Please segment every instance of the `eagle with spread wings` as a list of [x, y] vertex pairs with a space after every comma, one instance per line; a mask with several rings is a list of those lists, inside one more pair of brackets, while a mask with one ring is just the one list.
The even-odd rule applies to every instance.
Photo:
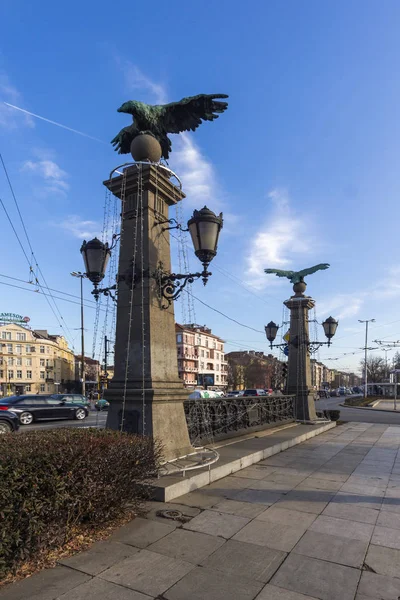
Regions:
[[265, 269], [265, 273], [270, 274], [274, 274], [280, 277], [286, 277], [293, 284], [304, 282], [304, 277], [312, 274], [320, 270], [328, 269], [330, 265], [327, 263], [322, 263], [312, 267], [298, 271], [288, 271], [273, 269]]
[[196, 96], [184, 98], [182, 100], [164, 105], [150, 105], [137, 101], [127, 101], [119, 108], [117, 112], [131, 114], [133, 118], [133, 124], [124, 128], [115, 136], [111, 142], [118, 153], [123, 154], [129, 153], [132, 140], [140, 134], [149, 134], [156, 138], [161, 146], [163, 158], [168, 159], [171, 148], [171, 141], [167, 134], [172, 133], [176, 134], [185, 131], [193, 131], [204, 121], [213, 121], [227, 109], [228, 103], [220, 100], [229, 97], [225, 94], [201, 94]]

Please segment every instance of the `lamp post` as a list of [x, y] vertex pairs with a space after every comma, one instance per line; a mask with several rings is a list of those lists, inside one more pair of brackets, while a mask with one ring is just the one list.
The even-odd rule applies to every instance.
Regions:
[[316, 305], [311, 297], [304, 295], [305, 283], [294, 284], [293, 289], [296, 294], [283, 303], [290, 309], [290, 330], [288, 343], [274, 344], [279, 326], [271, 320], [265, 327], [265, 333], [271, 347], [288, 347], [288, 364], [287, 393], [295, 395], [295, 415], [298, 420], [314, 422], [316, 418], [314, 396], [312, 392], [312, 375], [310, 355], [318, 350], [323, 345], [330, 346], [339, 322], [332, 317], [328, 317], [322, 324], [327, 342], [311, 342], [309, 338], [308, 312]]
[[80, 287], [81, 309], [81, 375], [82, 391], [82, 395], [85, 396], [85, 367], [84, 360], [85, 362], [84, 339], [84, 317], [83, 294], [83, 279], [87, 277], [86, 273], [79, 272], [73, 271], [75, 272], [71, 272], [71, 275], [80, 279]]
[[187, 284], [201, 278], [205, 286], [211, 274], [208, 270], [210, 263], [216, 255], [219, 236], [223, 223], [222, 214], [216, 215], [206, 207], [195, 211], [187, 224], [193, 243], [195, 253], [204, 268], [196, 273], [175, 273], [171, 271], [169, 230], [183, 227], [168, 215], [169, 207], [174, 206], [185, 197], [180, 186], [172, 183], [171, 178], [176, 177], [166, 166], [150, 163], [135, 163], [118, 169], [117, 176], [113, 176], [115, 169], [104, 185], [122, 201], [121, 237], [117, 281], [112, 287], [99, 289], [112, 248], [96, 239], [83, 244], [81, 249], [87, 275], [95, 287], [92, 293], [98, 298], [100, 294], [112, 295], [117, 303], [114, 374], [103, 395], [110, 403], [107, 419], [107, 428], [153, 436], [162, 443], [166, 460], [194, 452], [189, 439], [183, 404], [187, 397], [187, 391], [178, 375], [173, 301], [177, 299]]
[[368, 340], [368, 326], [370, 322], [375, 322], [375, 319], [363, 320], [357, 320], [361, 323], [365, 323], [365, 344], [364, 349], [365, 353], [364, 364], [364, 398], [367, 398], [367, 385], [368, 381], [367, 368], [367, 362]]

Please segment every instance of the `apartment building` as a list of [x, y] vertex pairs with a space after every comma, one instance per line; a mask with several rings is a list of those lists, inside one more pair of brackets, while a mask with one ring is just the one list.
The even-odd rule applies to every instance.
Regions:
[[227, 385], [227, 363], [225, 359], [224, 348], [224, 341], [220, 338], [212, 333], [211, 329], [195, 324], [186, 324], [184, 325], [176, 324], [176, 336], [178, 363], [178, 372], [180, 377], [186, 386], [192, 388], [197, 386], [201, 387], [225, 390]]
[[0, 323], [0, 396], [15, 394], [55, 393], [68, 391], [74, 385], [74, 356], [63, 336], [48, 334], [47, 330], [32, 330], [26, 325], [15, 323]]

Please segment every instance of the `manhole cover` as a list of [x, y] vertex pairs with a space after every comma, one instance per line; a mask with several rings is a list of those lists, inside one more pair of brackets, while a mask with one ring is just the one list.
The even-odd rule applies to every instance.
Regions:
[[175, 510], [170, 510], [167, 509], [163, 510], [157, 511], [157, 516], [185, 523], [189, 521], [192, 517], [185, 516], [181, 511]]

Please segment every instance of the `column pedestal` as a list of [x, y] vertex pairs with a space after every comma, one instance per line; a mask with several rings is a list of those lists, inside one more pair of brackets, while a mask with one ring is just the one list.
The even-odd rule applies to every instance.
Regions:
[[304, 421], [313, 421], [317, 419], [315, 408], [314, 394], [312, 390], [310, 357], [309, 346], [309, 324], [308, 313], [310, 309], [314, 308], [315, 302], [312, 298], [300, 294], [296, 294], [283, 303], [290, 309], [290, 338], [289, 345], [287, 390], [289, 394], [295, 395], [295, 413], [296, 419]]
[[[118, 275], [118, 294], [114, 375], [104, 396], [110, 403], [106, 426], [113, 429], [152, 436], [161, 442], [165, 459], [172, 459], [193, 451], [189, 439], [183, 404], [188, 395], [178, 374], [174, 310], [173, 302], [166, 310], [162, 308], [159, 285], [152, 275], [162, 262], [164, 272], [170, 272], [171, 268], [169, 231], [164, 229], [170, 225], [159, 223], [168, 219], [169, 208], [185, 197], [182, 191], [171, 182], [166, 171], [153, 165], [138, 165], [127, 168], [122, 175], [104, 182], [105, 186], [115, 195], [123, 200], [121, 240]], [[134, 257], [135, 269], [131, 269]], [[133, 270], [135, 275], [132, 283]]]

